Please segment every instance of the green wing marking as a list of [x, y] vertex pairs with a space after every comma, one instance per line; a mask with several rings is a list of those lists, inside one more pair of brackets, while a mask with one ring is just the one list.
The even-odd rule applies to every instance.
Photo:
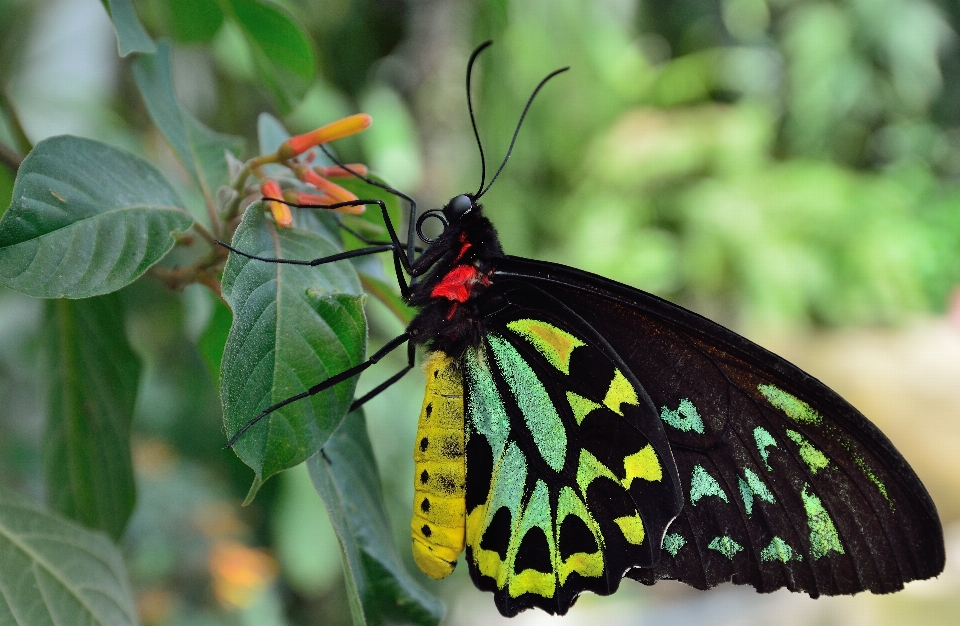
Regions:
[[866, 462], [863, 457], [855, 453], [852, 453], [852, 457], [859, 468], [863, 473], [877, 488], [880, 493], [887, 501], [892, 511], [894, 509], [894, 505], [887, 492], [887, 488], [886, 487], [873, 470]]
[[709, 496], [716, 496], [725, 502], [729, 503], [729, 499], [715, 478], [705, 470], [701, 465], [697, 464], [694, 468], [691, 477], [690, 504], [695, 506], [701, 498]]
[[728, 536], [717, 537], [711, 540], [707, 547], [719, 552], [729, 559], [732, 560], [737, 553], [743, 550], [743, 547], [738, 543]]
[[762, 561], [779, 561], [783, 563], [787, 563], [791, 560], [802, 561], [802, 555], [796, 551], [782, 539], [778, 537], [774, 537], [768, 546], [761, 550], [760, 557]]
[[673, 556], [676, 557], [681, 548], [687, 543], [686, 539], [678, 533], [671, 533], [665, 535], [663, 539], [662, 547]]
[[491, 333], [488, 340], [501, 371], [525, 419], [539, 452], [550, 467], [559, 472], [564, 466], [567, 443], [566, 431], [557, 411], [546, 390], [533, 370], [510, 343]]
[[815, 447], [798, 432], [791, 430], [787, 430], [786, 433], [788, 438], [796, 444], [801, 458], [814, 475], [820, 470], [829, 467], [829, 460], [820, 450]]
[[768, 461], [770, 453], [768, 447], [778, 447], [777, 441], [773, 437], [765, 428], [757, 426], [753, 431], [754, 439], [759, 453], [768, 471], [773, 471]]
[[745, 510], [748, 516], [752, 514], [753, 504], [754, 498], [773, 504], [775, 500], [773, 495], [762, 481], [753, 471], [748, 468], [744, 468], [745, 479], [738, 477], [738, 485], [744, 505]]
[[824, 507], [820, 499], [811, 489], [809, 484], [805, 484], [801, 493], [810, 533], [811, 554], [815, 560], [821, 558], [832, 551], [844, 554], [844, 549], [840, 541], [839, 535], [833, 521]]
[[492, 449], [494, 463], [501, 455], [510, 432], [510, 421], [488, 365], [485, 351], [481, 349], [473, 349], [466, 352], [466, 366], [467, 382], [471, 390], [468, 401], [467, 412], [474, 428], [487, 439]]
[[586, 416], [596, 409], [601, 408], [602, 405], [583, 397], [576, 393], [571, 391], [567, 391], [566, 396], [578, 426], [581, 425]]
[[678, 430], [685, 432], [693, 431], [699, 434], [704, 434], [704, 423], [695, 406], [689, 399], [684, 398], [680, 400], [678, 408], [674, 410], [670, 410], [665, 406], [661, 408], [661, 419], [667, 424]]
[[759, 384], [758, 389], [770, 404], [784, 412], [790, 418], [798, 423], [820, 425], [823, 417], [807, 403], [773, 385]]

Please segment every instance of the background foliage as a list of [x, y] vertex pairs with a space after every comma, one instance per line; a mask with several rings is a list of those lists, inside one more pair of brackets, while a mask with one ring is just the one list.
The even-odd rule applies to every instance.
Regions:
[[[0, 0], [1, 144], [11, 149], [0, 169], [0, 207], [12, 198], [17, 153], [40, 159], [46, 137], [69, 133], [139, 154], [116, 165], [116, 188], [157, 172], [171, 182], [137, 186], [173, 223], [185, 208], [199, 221], [226, 174], [226, 164], [196, 153], [197, 144], [254, 155], [259, 113], [270, 111], [295, 133], [361, 110], [374, 116], [373, 127], [336, 145], [344, 159], [362, 162], [430, 208], [478, 185], [479, 162], [466, 113], [463, 80], [466, 59], [476, 43], [492, 37], [496, 44], [483, 58], [474, 83], [480, 129], [491, 162], [504, 154], [522, 105], [539, 78], [559, 66], [574, 67], [546, 88], [531, 111], [512, 159], [484, 201], [508, 252], [575, 265], [670, 298], [755, 337], [814, 337], [848, 328], [899, 328], [946, 313], [960, 278], [960, 4], [943, 0], [680, 0], [672, 1], [502, 0], [487, 2], [156, 0], [125, 2]], [[327, 472], [315, 460], [265, 482], [251, 506], [239, 508], [253, 477], [224, 443], [217, 382], [231, 311], [198, 283], [174, 292], [155, 270], [114, 294], [79, 300], [36, 300], [2, 288], [0, 298], [0, 482], [60, 513], [119, 539], [143, 624], [295, 624], [351, 622], [350, 597], [382, 598], [382, 590], [348, 589], [335, 531], [356, 520], [343, 508], [326, 511], [317, 497], [379, 480]], [[417, 371], [367, 407], [368, 442], [358, 417], [340, 454], [376, 456], [385, 505], [372, 516], [391, 522], [398, 555], [376, 561], [390, 537], [375, 536], [346, 549], [348, 567], [393, 572], [407, 556], [413, 437], [423, 378]], [[92, 503], [103, 477], [79, 476], [91, 496], [64, 500], [56, 461], [97, 448], [69, 428], [95, 417], [108, 421], [118, 442], [132, 436], [132, 458], [103, 460], [135, 468], [136, 487], [111, 484], [113, 511]], [[648, 591], [629, 585], [612, 599], [583, 598], [568, 620], [596, 619], [597, 611], [646, 619], [693, 615], [726, 591], [702, 597], [665, 584]], [[956, 607], [957, 579], [946, 575], [921, 604], [907, 594], [883, 605], [822, 603], [797, 609], [836, 620], [852, 607], [880, 622], [934, 623]], [[921, 459], [931, 448], [893, 437], [929, 484], [947, 523], [960, 517], [956, 468], [941, 473]], [[488, 619], [491, 599], [473, 590], [462, 570], [450, 582], [421, 584], [451, 600], [450, 624]], [[394, 336], [402, 325], [382, 304], [368, 297], [371, 348]], [[746, 595], [739, 606], [746, 619], [803, 599]], [[957, 421], [920, 423], [935, 410], [896, 417], [959, 444]], [[147, 55], [161, 36], [171, 40], [172, 83]], [[147, 266], [132, 264], [121, 277], [104, 276], [102, 288], [70, 297], [100, 295], [141, 275]], [[388, 360], [361, 378], [359, 393], [400, 368], [401, 360]], [[191, 258], [189, 246], [178, 245], [160, 264], [171, 269]], [[941, 394], [957, 407], [956, 379], [946, 376]], [[162, 99], [173, 91], [190, 116], [163, 115], [180, 107]], [[365, 616], [373, 623], [388, 619], [390, 608], [376, 607]], [[106, 338], [93, 348], [67, 339], [91, 335]], [[18, 499], [7, 509], [26, 516], [31, 507]], [[64, 167], [82, 183], [83, 162]], [[170, 247], [151, 239], [156, 259]], [[134, 398], [123, 378], [140, 379]], [[408, 611], [395, 620], [430, 621]]]

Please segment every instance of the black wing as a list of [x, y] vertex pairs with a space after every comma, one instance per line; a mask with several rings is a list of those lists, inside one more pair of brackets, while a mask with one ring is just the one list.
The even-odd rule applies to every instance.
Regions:
[[932, 577], [943, 571], [945, 557], [941, 525], [933, 502], [917, 476], [887, 438], [857, 410], [816, 379], [781, 358], [716, 323], [652, 295], [591, 274], [556, 264], [507, 257], [497, 260], [494, 284], [521, 284], [547, 292], [583, 319], [616, 350], [655, 405], [670, 441], [682, 485], [685, 507], [665, 536], [660, 560], [655, 566], [634, 569], [627, 575], [649, 585], [660, 579], [676, 579], [703, 590], [726, 581], [751, 585], [764, 593], [783, 587], [817, 596], [855, 593], [862, 590], [884, 593], [900, 590], [905, 582]]

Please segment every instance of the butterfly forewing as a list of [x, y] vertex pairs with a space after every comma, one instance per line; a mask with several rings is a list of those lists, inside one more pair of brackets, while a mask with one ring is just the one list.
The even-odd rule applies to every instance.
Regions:
[[579, 320], [546, 294], [535, 291], [524, 295], [510, 294], [511, 304], [485, 320], [486, 332], [480, 347], [470, 349], [465, 356], [467, 452], [466, 490], [468, 565], [479, 588], [494, 591], [499, 610], [508, 616], [533, 605], [553, 613], [565, 613], [581, 591], [588, 590], [605, 595], [615, 591], [625, 571], [634, 566], [652, 567], [659, 559], [661, 537], [680, 507], [677, 477], [660, 420], [623, 363], [608, 357], [608, 347]]
[[676, 578], [701, 589], [729, 580], [768, 592], [779, 587], [830, 595], [860, 591], [888, 592], [900, 589], [906, 581], [934, 576], [943, 568], [942, 532], [933, 503], [919, 480], [885, 436], [849, 404], [812, 377], [723, 327], [650, 295], [570, 268], [506, 258], [499, 268], [512, 280], [550, 292], [615, 348], [655, 406], [676, 460], [684, 503], [683, 511], [665, 534], [660, 561], [653, 567], [633, 569], [628, 575], [648, 584], [663, 578]]

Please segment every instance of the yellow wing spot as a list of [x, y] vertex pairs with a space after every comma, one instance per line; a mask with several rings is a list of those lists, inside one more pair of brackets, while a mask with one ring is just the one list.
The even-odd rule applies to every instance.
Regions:
[[568, 391], [566, 394], [567, 399], [578, 425], [580, 425], [585, 417], [594, 410], [603, 406], [599, 404], [581, 396], [573, 392]]
[[623, 415], [620, 406], [624, 403], [634, 405], [639, 405], [639, 400], [636, 391], [620, 370], [617, 369], [603, 402], [603, 404], [619, 415]]
[[531, 569], [526, 569], [511, 576], [508, 585], [508, 592], [511, 597], [518, 597], [526, 593], [533, 593], [545, 597], [553, 597], [556, 587], [556, 579], [553, 572], [546, 573]]
[[558, 572], [561, 585], [565, 584], [567, 579], [571, 573], [576, 572], [582, 576], [598, 578], [603, 574], [604, 565], [602, 552], [598, 551], [593, 553], [587, 553], [581, 552], [570, 555], [569, 558], [561, 563]]
[[634, 478], [638, 478], [649, 481], [661, 481], [663, 475], [661, 466], [651, 444], [648, 444], [638, 452], [624, 458], [625, 477], [622, 483], [625, 488], [629, 489]]
[[577, 347], [587, 345], [574, 336], [546, 322], [530, 319], [520, 319], [507, 324], [507, 327], [525, 338], [553, 365], [563, 373], [569, 375], [569, 364], [572, 351]]
[[616, 518], [614, 520], [620, 528], [627, 542], [636, 545], [642, 544], [645, 537], [644, 525], [638, 513], [634, 515]]
[[603, 477], [618, 483], [617, 478], [609, 468], [608, 468], [592, 454], [586, 449], [581, 449], [576, 479], [583, 497], [586, 498], [587, 490], [590, 483], [597, 478]]

